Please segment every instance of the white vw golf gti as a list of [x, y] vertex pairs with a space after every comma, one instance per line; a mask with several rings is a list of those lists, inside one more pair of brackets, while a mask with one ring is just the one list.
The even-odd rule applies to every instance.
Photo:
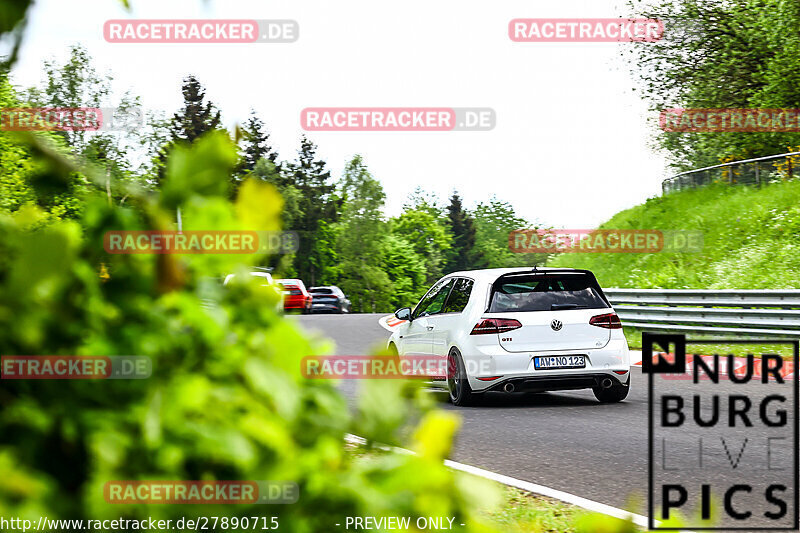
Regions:
[[389, 341], [389, 350], [402, 356], [427, 356], [442, 362], [447, 369], [443, 376], [453, 404], [468, 405], [478, 394], [490, 391], [525, 391], [536, 392], [591, 388], [598, 400], [605, 403], [618, 402], [626, 398], [630, 388], [630, 363], [629, 352], [620, 321], [592, 273], [586, 270], [550, 268], [514, 268], [477, 270], [452, 273], [437, 281], [414, 308], [401, 308], [394, 315], [402, 322], [395, 327]]

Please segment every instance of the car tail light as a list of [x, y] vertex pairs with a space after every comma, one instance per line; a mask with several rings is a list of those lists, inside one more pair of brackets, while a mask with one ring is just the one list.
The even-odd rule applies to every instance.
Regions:
[[607, 313], [609, 314], [598, 315], [593, 317], [589, 320], [589, 324], [607, 329], [621, 329], [622, 327], [619, 317], [614, 313]]
[[517, 319], [485, 319], [475, 325], [470, 334], [470, 335], [493, 334], [503, 333], [523, 326]]

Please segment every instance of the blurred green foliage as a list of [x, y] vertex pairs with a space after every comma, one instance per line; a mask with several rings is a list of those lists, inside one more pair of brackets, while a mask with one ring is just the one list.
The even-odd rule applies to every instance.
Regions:
[[[0, 516], [85, 518], [276, 515], [283, 531], [326, 531], [344, 515], [455, 516], [472, 530], [482, 530], [472, 513], [478, 502], [493, 498], [491, 488], [464, 483], [461, 476], [442, 466], [458, 423], [454, 416], [425, 409], [410, 446], [419, 453], [413, 456], [393, 454], [361, 464], [344, 452], [343, 436], [350, 431], [387, 444], [399, 443], [400, 431], [415, 406], [416, 388], [390, 380], [368, 386], [358, 407], [351, 413], [333, 383], [301, 378], [300, 359], [326, 348], [312, 345], [290, 322], [275, 312], [276, 294], [258, 285], [210, 286], [220, 304], [209, 310], [201, 306], [201, 291], [208, 295], [207, 278], [242, 269], [260, 258], [231, 255], [106, 255], [101, 244], [105, 230], [174, 230], [172, 210], [180, 205], [195, 228], [278, 230], [282, 200], [272, 184], [250, 180], [242, 185], [235, 205], [228, 200], [225, 185], [236, 162], [235, 147], [225, 134], [213, 133], [172, 154], [162, 195], [137, 195], [124, 207], [107, 203], [103, 190], [89, 195], [82, 218], [31, 227], [22, 216], [0, 215], [0, 354], [143, 355], [152, 358], [154, 372], [150, 379], [125, 381], [37, 380], [4, 381], [0, 396], [0, 468], [9, 475], [0, 476]], [[103, 501], [103, 485], [110, 480], [149, 480], [295, 480], [301, 488], [297, 505], [255, 506], [108, 505]], [[104, 282], [97, 273], [104, 263], [111, 278]]]

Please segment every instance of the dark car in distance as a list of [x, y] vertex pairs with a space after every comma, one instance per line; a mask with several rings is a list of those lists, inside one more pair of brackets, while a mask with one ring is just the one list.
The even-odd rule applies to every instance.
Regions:
[[317, 313], [330, 312], [342, 314], [350, 312], [351, 303], [341, 289], [336, 286], [321, 286], [309, 288], [309, 292], [312, 297], [312, 302], [311, 313]]

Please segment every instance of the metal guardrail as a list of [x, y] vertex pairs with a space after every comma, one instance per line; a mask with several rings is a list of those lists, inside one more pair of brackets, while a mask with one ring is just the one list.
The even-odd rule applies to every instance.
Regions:
[[644, 329], [699, 332], [706, 333], [788, 337], [800, 337], [800, 290], [755, 290], [621, 289], [616, 288], [604, 290], [624, 325]]
[[799, 174], [797, 166], [800, 166], [800, 152], [790, 152], [769, 156], [728, 162], [716, 165], [691, 170], [674, 175], [662, 181], [662, 194], [689, 188], [697, 188], [715, 182], [762, 186], [760, 185], [794, 178]]

